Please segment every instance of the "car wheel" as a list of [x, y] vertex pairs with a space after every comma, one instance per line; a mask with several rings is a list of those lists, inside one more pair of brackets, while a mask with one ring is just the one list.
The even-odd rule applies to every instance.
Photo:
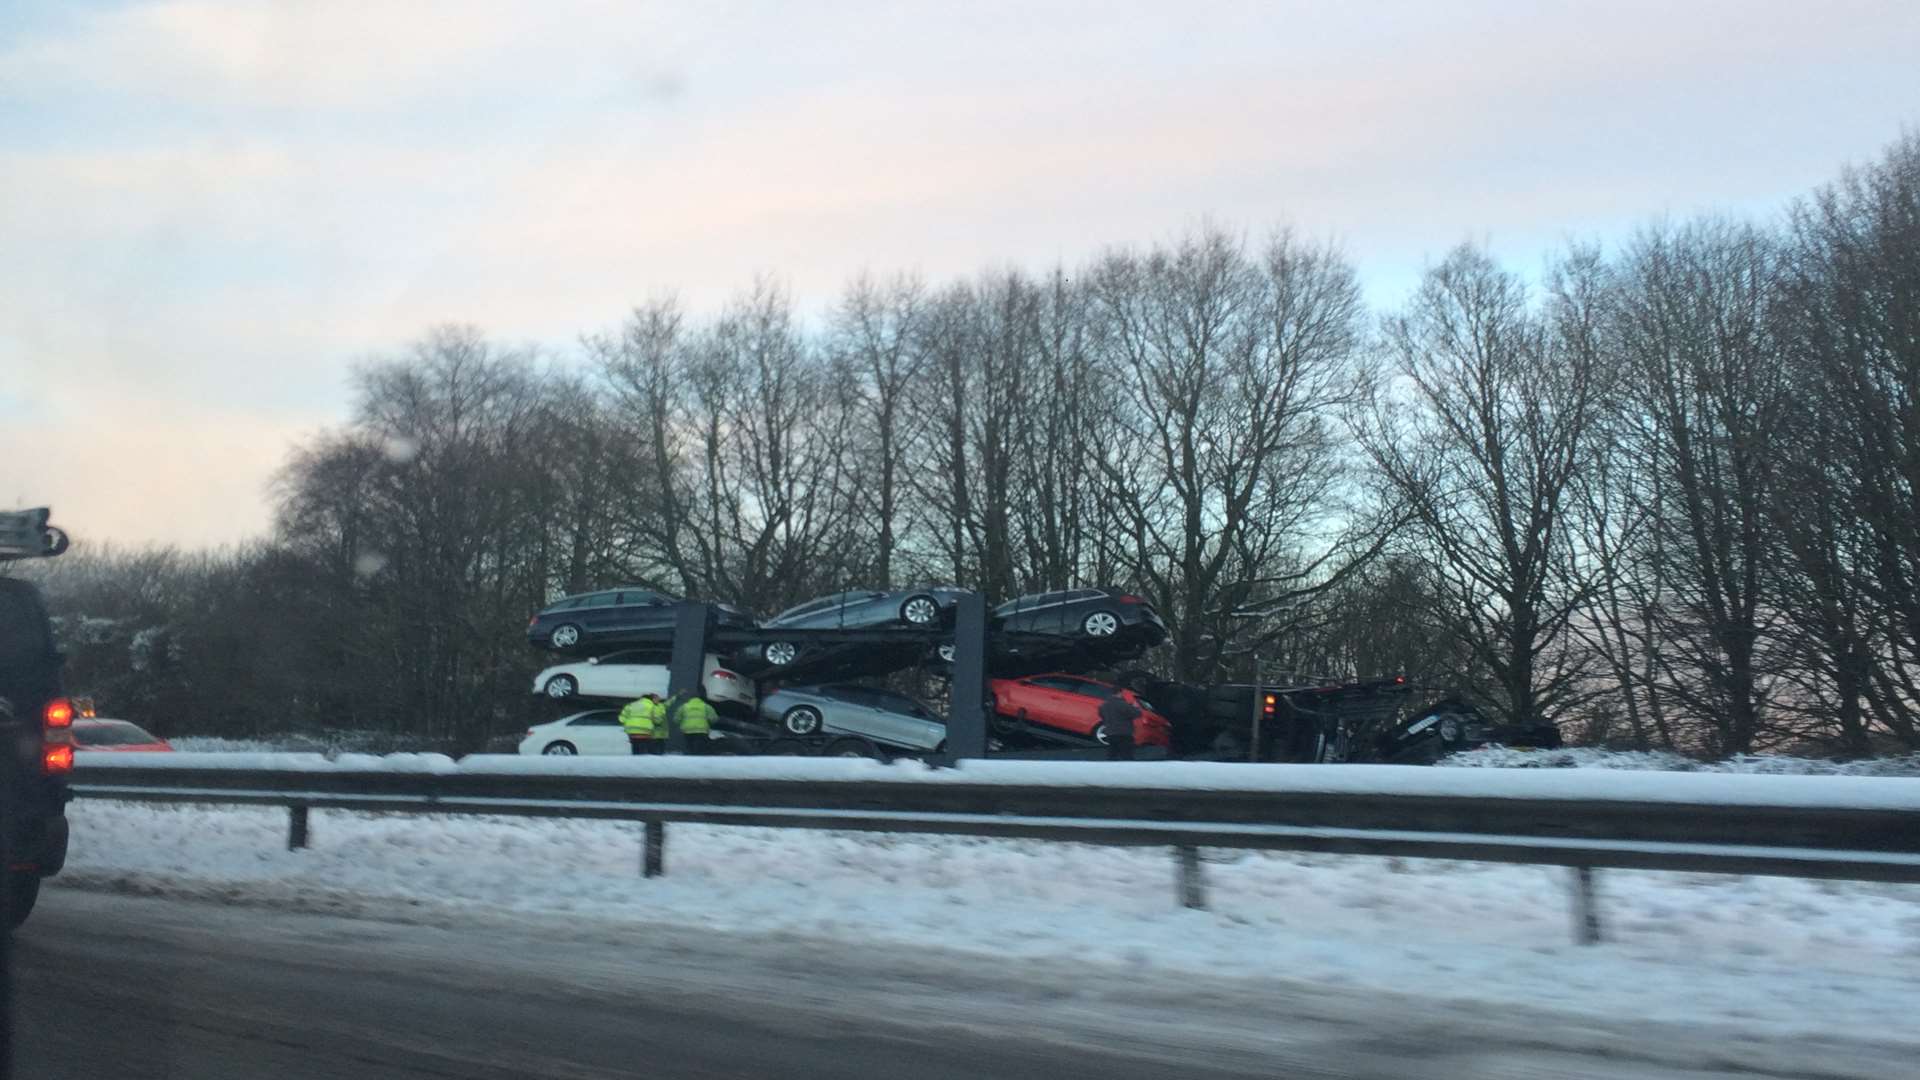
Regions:
[[1104, 638], [1115, 636], [1119, 631], [1121, 624], [1118, 616], [1114, 612], [1102, 610], [1091, 613], [1083, 620], [1082, 629], [1087, 637]]
[[796, 706], [785, 713], [782, 718], [782, 726], [788, 733], [799, 736], [805, 736], [819, 733], [823, 724], [823, 717], [818, 710], [810, 706]]
[[545, 692], [548, 697], [557, 700], [569, 698], [578, 692], [577, 680], [569, 675], [561, 674], [549, 679], [545, 687]]
[[557, 650], [571, 649], [580, 643], [582, 634], [580, 628], [573, 624], [562, 624], [554, 629], [550, 637], [550, 642], [553, 648]]
[[1110, 723], [1103, 721], [1096, 724], [1092, 732], [1093, 739], [1102, 746], [1111, 746], [1111, 738]]
[[792, 663], [797, 659], [799, 650], [797, 646], [791, 642], [779, 641], [767, 644], [764, 648], [763, 655], [768, 663], [777, 666], [785, 666]]
[[998, 712], [992, 712], [990, 716], [990, 726], [996, 732], [1004, 735], [1013, 733], [1019, 730], [1021, 723], [1019, 719], [1007, 716]]
[[900, 617], [903, 622], [916, 627], [930, 626], [938, 622], [940, 613], [939, 603], [931, 595], [917, 594], [906, 599], [902, 604], [900, 610]]
[[941, 661], [951, 664], [955, 661], [957, 654], [957, 647], [951, 641], [938, 646], [935, 653]]
[[848, 737], [835, 740], [827, 745], [824, 756], [836, 757], [865, 758], [875, 760], [885, 760], [885, 756], [876, 745], [865, 739], [853, 737]]
[[579, 753], [574, 745], [565, 741], [557, 741], [547, 745], [542, 752], [542, 756], [575, 756]]
[[13, 872], [8, 875], [8, 887], [10, 892], [9, 929], [16, 929], [23, 924], [34, 908], [40, 891], [41, 879], [38, 874], [27, 872]]
[[1441, 741], [1448, 744], [1458, 743], [1461, 739], [1463, 731], [1463, 726], [1459, 718], [1453, 715], [1445, 715], [1441, 720], [1438, 726], [1438, 730]]

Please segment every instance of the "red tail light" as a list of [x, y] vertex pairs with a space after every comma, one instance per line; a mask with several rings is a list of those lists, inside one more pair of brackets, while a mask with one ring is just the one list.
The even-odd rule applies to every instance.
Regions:
[[48, 702], [43, 712], [44, 726], [49, 729], [69, 728], [74, 720], [75, 711], [71, 702], [64, 698], [55, 698]]
[[1264, 694], [1263, 710], [1265, 715], [1271, 716], [1275, 714], [1277, 703], [1277, 696], [1272, 694]]
[[1400, 676], [1396, 676], [1393, 681], [1397, 684], [1403, 684], [1407, 681], [1406, 676], [1402, 675]]
[[71, 772], [74, 764], [74, 747], [69, 744], [62, 743], [44, 746], [42, 754], [42, 765], [44, 773], [48, 775], [59, 775]]
[[529, 618], [528, 628], [531, 628], [537, 624], [539, 616], [537, 614]]
[[1139, 597], [1130, 594], [1117, 597], [1117, 602], [1123, 604], [1137, 604], [1141, 602]]
[[722, 669], [716, 669], [710, 673], [710, 678], [717, 680], [731, 682], [738, 681], [738, 676], [733, 672]]

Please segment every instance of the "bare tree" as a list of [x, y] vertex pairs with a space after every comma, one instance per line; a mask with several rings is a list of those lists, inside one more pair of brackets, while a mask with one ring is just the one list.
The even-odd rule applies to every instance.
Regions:
[[1778, 260], [1776, 246], [1758, 228], [1722, 220], [1705, 220], [1674, 229], [1657, 227], [1644, 233], [1628, 255], [1616, 333], [1643, 426], [1639, 442], [1665, 493], [1650, 526], [1660, 534], [1670, 603], [1658, 614], [1670, 648], [1668, 695], [1686, 705], [1719, 752], [1745, 752], [1759, 734], [1767, 696], [1763, 637], [1772, 618], [1766, 595], [1774, 538], [1766, 520], [1778, 454], [1773, 442], [1786, 402], [1784, 366], [1774, 340], [1771, 311]]
[[1601, 366], [1591, 340], [1596, 259], [1577, 252], [1557, 268], [1547, 311], [1535, 310], [1521, 281], [1477, 249], [1462, 246], [1430, 270], [1406, 311], [1386, 321], [1384, 347], [1398, 377], [1397, 387], [1376, 397], [1360, 435], [1386, 489], [1417, 519], [1416, 537], [1433, 560], [1443, 599], [1438, 622], [1469, 647], [1490, 675], [1487, 696], [1513, 723], [1541, 723], [1578, 691], [1580, 671], [1566, 649], [1566, 628], [1583, 592], [1573, 572], [1573, 481], [1587, 460], [1588, 439], [1603, 386]]
[[1304, 581], [1349, 547], [1336, 533], [1341, 459], [1335, 433], [1352, 384], [1361, 305], [1353, 271], [1337, 252], [1278, 233], [1255, 261], [1227, 234], [1210, 229], [1148, 254], [1115, 253], [1099, 264], [1092, 287], [1104, 324], [1100, 341], [1119, 399], [1110, 436], [1121, 449], [1098, 460], [1106, 482], [1102, 495], [1118, 507], [1133, 539], [1129, 569], [1169, 621], [1174, 645], [1173, 669], [1181, 678], [1204, 679], [1219, 668], [1225, 643], [1235, 630], [1229, 612], [1259, 592]]

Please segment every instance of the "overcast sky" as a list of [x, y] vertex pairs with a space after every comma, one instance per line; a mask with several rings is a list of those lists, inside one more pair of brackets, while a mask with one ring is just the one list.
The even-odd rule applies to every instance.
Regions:
[[1342, 242], [1380, 307], [1398, 303], [1425, 264], [1462, 239], [1478, 239], [1524, 270], [1569, 236], [1615, 241], [1652, 216], [1713, 209], [1766, 215], [1920, 121], [1920, 2], [1374, 3], [982, 3], [460, 2], [212, 0], [116, 4], [0, 0], [0, 506], [50, 504], [78, 537], [124, 543], [237, 541], [267, 528], [266, 483], [290, 444], [345, 416], [349, 365], [398, 348], [437, 322], [473, 322], [498, 338], [571, 355], [580, 332], [613, 327], [632, 303], [671, 289], [703, 311], [767, 271], [816, 311], [862, 268], [948, 278], [996, 264], [1074, 265], [1108, 245], [1153, 243], [1207, 218], [1258, 233], [1283, 222]]

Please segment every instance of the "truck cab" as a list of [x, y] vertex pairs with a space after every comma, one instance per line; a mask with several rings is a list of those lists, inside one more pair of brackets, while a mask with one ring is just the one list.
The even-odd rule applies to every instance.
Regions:
[[63, 694], [61, 661], [44, 601], [32, 583], [5, 574], [8, 565], [20, 560], [56, 556], [68, 547], [64, 533], [47, 525], [45, 509], [0, 514], [0, 844], [4, 845], [5, 892], [0, 898], [9, 927], [18, 926], [34, 907], [42, 880], [59, 872], [66, 857], [69, 836], [64, 804], [72, 797], [67, 784], [75, 758], [71, 730], [75, 707]]

